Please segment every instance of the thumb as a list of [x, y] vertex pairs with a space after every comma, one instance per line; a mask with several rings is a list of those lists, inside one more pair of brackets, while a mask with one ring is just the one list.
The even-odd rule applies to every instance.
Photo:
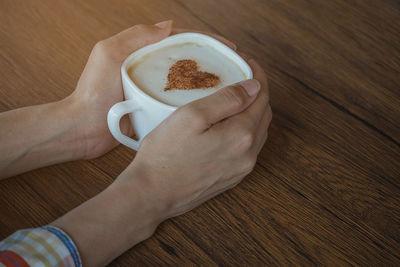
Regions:
[[255, 99], [260, 89], [260, 84], [257, 80], [253, 79], [240, 82], [236, 84], [223, 88], [211, 95], [187, 104], [184, 108], [194, 113], [192, 120], [202, 130], [209, 128], [214, 124], [222, 120], [241, 112], [249, 106]]
[[117, 49], [122, 59], [126, 58], [132, 52], [145, 46], [159, 41], [169, 36], [172, 30], [172, 20], [169, 20], [158, 23], [154, 25], [147, 25], [139, 24], [129, 28], [105, 40], [109, 47]]

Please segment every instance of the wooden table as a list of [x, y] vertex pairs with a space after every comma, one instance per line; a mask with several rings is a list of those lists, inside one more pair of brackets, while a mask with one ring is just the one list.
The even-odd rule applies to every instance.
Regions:
[[[133, 248], [111, 263], [116, 266], [147, 265], [151, 266], [170, 265], [315, 265], [400, 265], [400, 3], [394, 0], [371, 1], [241, 0], [174, 0], [53, 1], [2, 0], [0, 4], [0, 82], [0, 111], [58, 100], [72, 92], [93, 46], [96, 42], [137, 23], [154, 23], [171, 17], [177, 26], [211, 31], [227, 37], [238, 45], [239, 49], [257, 59], [267, 71], [270, 80], [271, 102], [274, 115], [268, 140], [260, 155], [254, 171], [236, 188], [219, 196], [191, 212], [163, 223], [154, 236]], [[0, 182], [0, 239], [18, 229], [46, 224], [98, 193], [111, 183], [134, 157], [135, 153], [122, 146], [95, 160], [66, 163], [37, 170]]]

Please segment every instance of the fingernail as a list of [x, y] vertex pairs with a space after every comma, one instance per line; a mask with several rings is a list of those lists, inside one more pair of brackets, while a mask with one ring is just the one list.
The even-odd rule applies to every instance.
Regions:
[[162, 29], [166, 28], [172, 24], [172, 20], [168, 20], [166, 21], [160, 22], [155, 24], [155, 26], [156, 26]]
[[233, 50], [236, 51], [237, 49], [237, 45], [234, 43], [232, 43], [233, 46]]
[[261, 86], [258, 80], [254, 79], [250, 79], [252, 80], [246, 80], [239, 83], [242, 87], [244, 87], [250, 97], [251, 96], [256, 95], [259, 91]]

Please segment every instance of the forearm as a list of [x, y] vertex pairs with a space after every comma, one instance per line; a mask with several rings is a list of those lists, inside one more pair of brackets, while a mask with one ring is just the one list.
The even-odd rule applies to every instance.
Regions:
[[[128, 167], [112, 185], [100, 194], [86, 202], [52, 223], [53, 225], [62, 229], [73, 239], [78, 248], [84, 266], [103, 266], [105, 265], [136, 244], [150, 237], [153, 233], [158, 225], [163, 219], [164, 210], [156, 200], [156, 193], [152, 186], [148, 185], [142, 175]], [[130, 177], [129, 181], [125, 182], [127, 177]]]
[[34, 169], [66, 161], [78, 159], [84, 154], [83, 138], [79, 134], [75, 122], [77, 115], [72, 102], [67, 99], [57, 102], [34, 106], [26, 107], [6, 112], [0, 114], [0, 179], [11, 176]]

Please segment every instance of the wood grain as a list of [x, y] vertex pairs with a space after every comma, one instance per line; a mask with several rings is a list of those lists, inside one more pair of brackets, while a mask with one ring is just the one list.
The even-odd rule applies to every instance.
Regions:
[[[96, 42], [137, 23], [154, 23], [171, 17], [177, 26], [212, 31], [224, 36], [236, 43], [240, 49], [258, 60], [268, 72], [271, 91], [271, 103], [274, 114], [267, 143], [260, 154], [255, 170], [236, 188], [219, 196], [191, 212], [163, 223], [154, 236], [131, 249], [113, 262], [111, 266], [149, 265], [153, 266], [176, 265], [235, 265], [384, 265], [395, 266], [400, 264], [400, 8], [399, 1], [389, 0], [376, 2], [363, 0], [353, 1], [224, 0], [216, 1], [174, 0], [50, 1], [3, 0], [0, 4], [0, 111], [58, 100], [72, 93], [92, 47]], [[96, 160], [65, 163], [34, 171], [0, 182], [0, 239], [18, 229], [46, 224], [98, 193], [114, 180], [134, 157], [135, 153], [121, 146]]]

